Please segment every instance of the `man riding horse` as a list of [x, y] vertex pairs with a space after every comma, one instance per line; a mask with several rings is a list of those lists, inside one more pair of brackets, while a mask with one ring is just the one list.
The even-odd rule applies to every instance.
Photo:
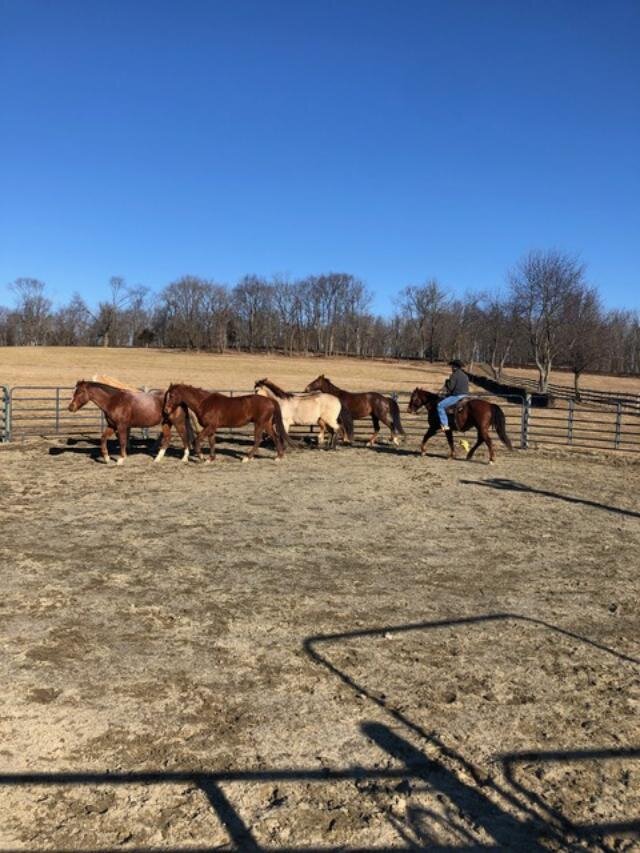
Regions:
[[437, 404], [437, 409], [442, 431], [447, 432], [450, 428], [446, 409], [457, 404], [461, 400], [469, 396], [469, 380], [467, 375], [464, 371], [462, 362], [458, 359], [454, 359], [448, 363], [452, 369], [449, 377], [445, 382], [443, 387], [440, 393], [446, 394]]

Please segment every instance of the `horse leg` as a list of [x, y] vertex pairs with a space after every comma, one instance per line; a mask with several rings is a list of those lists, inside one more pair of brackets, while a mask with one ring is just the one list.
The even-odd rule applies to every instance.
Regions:
[[170, 442], [171, 432], [171, 425], [164, 421], [161, 428], [162, 432], [162, 437], [160, 447], [157, 455], [154, 460], [155, 464], [161, 461], [165, 454]]
[[251, 461], [256, 453], [262, 438], [263, 433], [267, 427], [266, 424], [256, 421], [255, 423], [254, 444], [247, 454], [242, 460], [243, 463]]
[[483, 426], [482, 428], [483, 438], [488, 448], [489, 452], [489, 463], [490, 465], [494, 464], [495, 458], [495, 454], [492, 440], [491, 439], [488, 426]]
[[202, 442], [205, 437], [209, 435], [213, 428], [210, 426], [204, 426], [197, 435], [194, 442], [194, 455], [202, 461], [204, 461], [204, 456], [202, 452]]
[[455, 453], [455, 447], [453, 435], [453, 430], [449, 429], [445, 433], [449, 447], [449, 460], [452, 460], [456, 458]]
[[275, 461], [278, 462], [283, 458], [284, 454], [281, 443], [278, 439], [274, 424], [273, 419], [271, 419], [267, 422], [266, 429], [267, 433], [271, 438], [273, 442], [276, 449], [277, 456]]
[[[168, 424], [168, 435], [170, 438], [171, 428], [172, 425], [176, 427], [183, 443], [183, 450], [182, 463], [188, 463], [190, 451], [189, 442], [189, 434], [185, 420], [181, 420], [175, 419], [171, 425], [171, 423]], [[186, 417], [189, 417], [188, 412]], [[168, 438], [167, 443], [168, 445]]]
[[126, 425], [119, 425], [117, 429], [119, 443], [120, 445], [120, 455], [117, 461], [117, 465], [122, 465], [127, 457], [127, 446], [129, 430]]
[[439, 430], [438, 426], [430, 426], [428, 430], [424, 434], [421, 445], [421, 456], [424, 456], [426, 453], [426, 444], [429, 439]]
[[107, 443], [109, 438], [115, 434], [115, 430], [112, 426], [107, 426], [103, 433], [101, 437], [101, 454], [106, 464], [110, 463], [110, 458], [108, 452], [108, 448]]
[[478, 428], [477, 433], [477, 440], [468, 452], [466, 458], [467, 461], [470, 461], [476, 451], [483, 442], [484, 439], [480, 436], [480, 431]]
[[216, 428], [211, 428], [209, 436], [209, 455], [208, 462], [212, 463], [215, 459], [216, 432]]
[[368, 446], [374, 446], [377, 440], [379, 434], [380, 428], [380, 422], [378, 416], [372, 413], [371, 415], [374, 431], [374, 433], [370, 439], [367, 443]]
[[318, 439], [317, 444], [318, 447], [324, 447], [325, 441], [325, 437], [326, 425], [323, 419], [319, 418], [317, 422], [319, 427]]

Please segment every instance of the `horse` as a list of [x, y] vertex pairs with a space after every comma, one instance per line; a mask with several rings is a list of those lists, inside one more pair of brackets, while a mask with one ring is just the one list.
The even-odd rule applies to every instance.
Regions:
[[353, 440], [353, 422], [350, 413], [336, 396], [317, 391], [306, 393], [287, 392], [265, 377], [255, 382], [254, 392], [278, 401], [280, 406], [285, 429], [288, 433], [292, 425], [309, 425], [316, 424], [321, 428], [318, 437], [318, 446], [324, 446], [325, 429], [331, 430], [331, 450], [336, 448], [338, 431], [342, 430], [344, 440], [351, 444]]
[[399, 407], [396, 400], [376, 392], [351, 392], [341, 389], [322, 374], [306, 386], [305, 392], [316, 391], [316, 390], [335, 395], [349, 412], [353, 420], [371, 417], [374, 429], [374, 433], [367, 442], [368, 446], [374, 446], [380, 433], [380, 420], [390, 429], [392, 443], [397, 446], [399, 442], [399, 436], [404, 435], [404, 430], [401, 424]]
[[[452, 431], [455, 429], [463, 432], [475, 427], [477, 431], [477, 441], [467, 452], [466, 459], [470, 460], [480, 445], [485, 442], [489, 451], [489, 464], [493, 464], [495, 457], [494, 447], [489, 432], [491, 426], [495, 429], [501, 441], [510, 450], [514, 450], [506, 431], [505, 417], [501, 407], [484, 399], [470, 398], [459, 402], [454, 413], [449, 413], [449, 430], [445, 432], [450, 450], [449, 459], [455, 458], [455, 452]], [[429, 427], [422, 440], [421, 447], [421, 455], [426, 454], [425, 446], [428, 440], [440, 430], [440, 422], [436, 407], [440, 398], [438, 394], [416, 387], [411, 396], [407, 411], [415, 415], [422, 406], [426, 407]]]
[[255, 394], [233, 397], [180, 383], [170, 385], [165, 395], [164, 410], [168, 417], [181, 406], [185, 406], [195, 414], [202, 428], [194, 440], [194, 454], [204, 461], [204, 456], [201, 450], [203, 440], [209, 436], [209, 462], [214, 461], [216, 432], [220, 427], [242, 427], [251, 422], [255, 424], [254, 444], [242, 461], [247, 462], [253, 458], [265, 432], [273, 439], [276, 449], [278, 462], [284, 454], [285, 445], [296, 446], [286, 433], [279, 404], [275, 400]]
[[159, 452], [154, 461], [159, 462], [163, 457], [170, 442], [172, 425], [176, 427], [182, 439], [184, 451], [182, 461], [187, 461], [194, 436], [187, 409], [183, 406], [178, 408], [169, 416], [164, 413], [163, 408], [165, 391], [146, 392], [127, 390], [111, 386], [101, 382], [80, 380], [76, 385], [72, 398], [68, 406], [69, 412], [76, 412], [89, 402], [93, 402], [103, 412], [107, 425], [101, 436], [101, 454], [106, 464], [110, 461], [107, 445], [107, 440], [117, 432], [120, 448], [120, 456], [116, 464], [123, 464], [127, 456], [127, 444], [130, 428], [145, 428], [161, 425], [162, 439]]

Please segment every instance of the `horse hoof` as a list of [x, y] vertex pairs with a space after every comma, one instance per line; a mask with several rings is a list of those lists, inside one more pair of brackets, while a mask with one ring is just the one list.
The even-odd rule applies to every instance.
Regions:
[[242, 461], [243, 464], [246, 463], [250, 462], [251, 460], [250, 458], [245, 456], [246, 457], [243, 457], [241, 461]]
[[124, 464], [124, 460], [123, 458], [119, 458], [116, 463], [119, 467], [120, 466]]
[[489, 460], [488, 464], [490, 465], [494, 465], [494, 461], [493, 460]]

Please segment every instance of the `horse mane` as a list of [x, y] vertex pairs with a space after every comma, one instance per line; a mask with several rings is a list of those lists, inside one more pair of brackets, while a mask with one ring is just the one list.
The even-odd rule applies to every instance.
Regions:
[[284, 399], [288, 399], [293, 397], [293, 394], [285, 391], [278, 386], [267, 378], [264, 378], [255, 382], [255, 387], [264, 386], [271, 390], [277, 397]]
[[338, 390], [345, 390], [340, 388], [327, 377], [326, 378], [325, 374], [322, 374], [317, 378], [323, 380], [330, 386]]
[[170, 390], [172, 388], [177, 388], [188, 389], [192, 391], [201, 392], [210, 395], [213, 393], [219, 393], [217, 392], [213, 392], [210, 390], [195, 386], [182, 382], [174, 382], [169, 385], [167, 390]]
[[130, 391], [136, 393], [140, 392], [141, 389], [133, 386], [121, 381], [114, 377], [103, 374], [96, 374], [91, 378], [91, 382], [103, 386]]
[[140, 393], [139, 389], [123, 388], [111, 385], [107, 383], [99, 381], [97, 381], [93, 380], [80, 380], [80, 382], [90, 386], [95, 387], [107, 392], [117, 392]]

